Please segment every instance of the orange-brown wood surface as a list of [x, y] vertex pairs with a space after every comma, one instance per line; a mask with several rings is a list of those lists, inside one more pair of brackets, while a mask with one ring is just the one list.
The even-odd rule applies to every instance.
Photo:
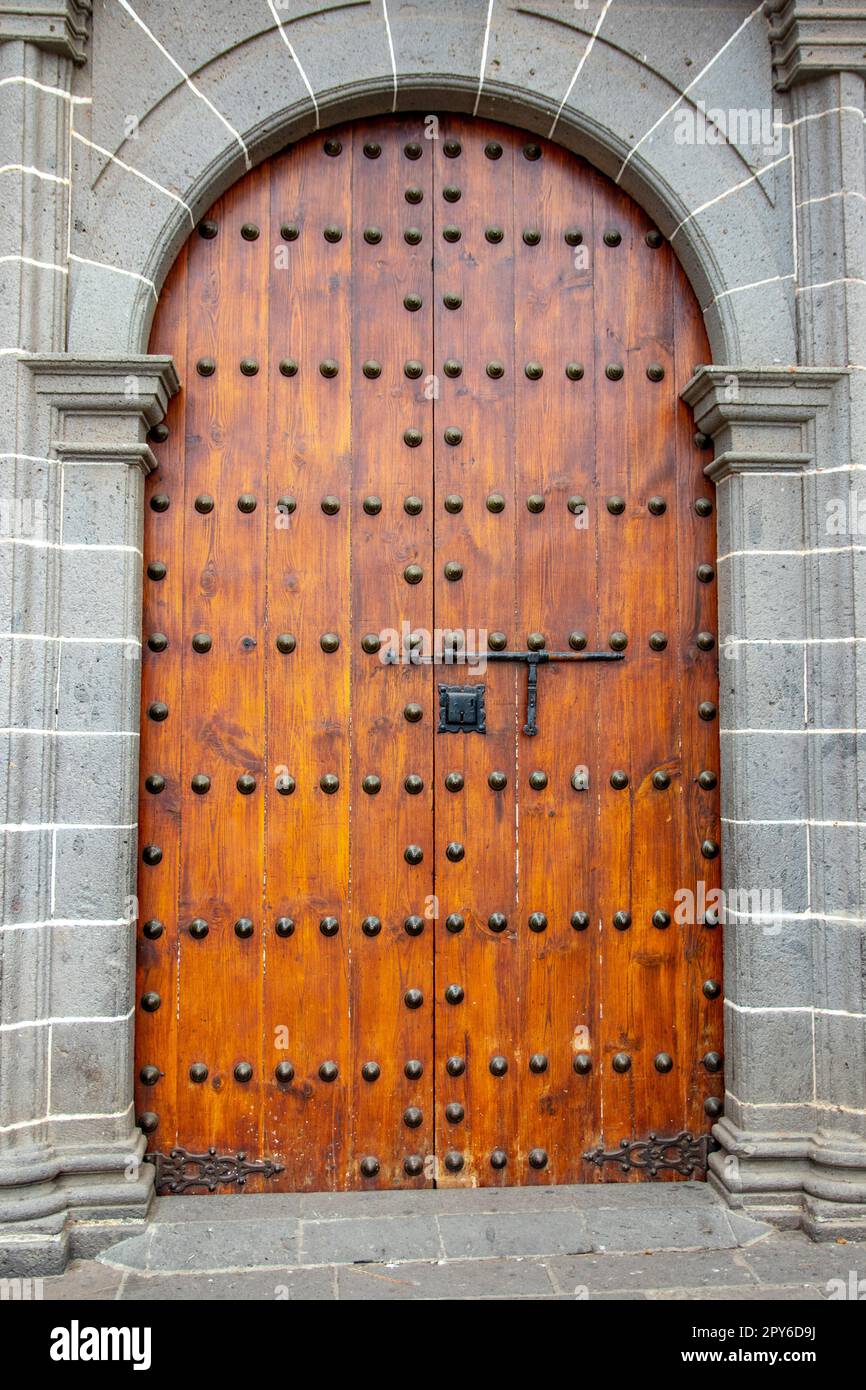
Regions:
[[[609, 181], [563, 149], [492, 123], [446, 116], [371, 120], [315, 136], [262, 165], [220, 199], [183, 250], [162, 292], [150, 349], [174, 354], [182, 379], [146, 485], [136, 1106], [152, 1151], [237, 1152], [281, 1166], [271, 1177], [249, 1176], [247, 1190], [611, 1181], [643, 1175], [584, 1155], [651, 1135], [708, 1134], [723, 1078], [702, 1060], [722, 1047], [721, 932], [700, 920], [676, 921], [678, 892], [718, 889], [719, 790], [698, 783], [700, 772], [718, 774], [717, 651], [697, 636], [715, 630], [715, 561], [715, 523], [700, 445], [678, 392], [709, 353], [698, 306], [675, 257], [643, 212]], [[622, 661], [548, 663], [538, 669], [538, 735], [525, 735], [527, 666], [404, 660], [441, 648], [443, 632], [470, 650], [610, 651], [627, 638]], [[439, 732], [439, 685], [484, 685], [487, 732]]]

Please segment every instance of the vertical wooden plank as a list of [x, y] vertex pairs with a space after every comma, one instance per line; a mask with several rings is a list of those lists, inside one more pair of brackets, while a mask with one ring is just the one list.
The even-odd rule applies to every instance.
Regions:
[[[350, 1183], [381, 1187], [429, 1185], [433, 1179], [433, 964], [433, 669], [428, 665], [382, 664], [388, 649], [409, 657], [404, 634], [431, 634], [433, 626], [433, 406], [426, 385], [433, 370], [432, 219], [432, 149], [415, 120], [364, 122], [353, 129], [352, 428], [353, 433], [352, 532], [351, 882], [349, 919], [352, 1080], [352, 1152]], [[421, 582], [409, 584], [404, 576], [409, 566], [420, 566]], [[422, 710], [420, 722], [410, 722], [403, 714], [408, 705]], [[379, 1172], [365, 1176], [360, 1164], [375, 1157]], [[365, 635], [383, 643], [379, 651], [364, 652]], [[411, 845], [422, 851], [419, 864], [406, 861]], [[424, 998], [419, 1008], [406, 1006], [414, 989]], [[406, 431], [419, 431], [420, 443], [406, 444]], [[379, 778], [379, 791], [369, 792], [369, 777]]]
[[[143, 613], [141, 659], [141, 730], [139, 800], [139, 884], [138, 888], [135, 1100], [137, 1117], [157, 1115], [159, 1122], [148, 1138], [149, 1148], [167, 1152], [178, 1142], [176, 1103], [177, 1073], [177, 1035], [175, 1007], [179, 939], [177, 909], [180, 858], [181, 750], [184, 729], [181, 696], [181, 661], [183, 645], [183, 600], [185, 580], [183, 547], [185, 446], [185, 395], [183, 387], [169, 404], [166, 419], [168, 439], [151, 445], [158, 465], [145, 481]], [[187, 251], [185, 246], [163, 286], [149, 351], [173, 354], [181, 374], [186, 370]], [[156, 844], [163, 850], [162, 862], [151, 868], [142, 863], [144, 844]], [[168, 705], [169, 718], [155, 723], [146, 713], [154, 701]], [[154, 561], [166, 565], [165, 579], [151, 580], [145, 566]], [[160, 998], [155, 1012], [142, 1006], [143, 997], [154, 994]]]
[[[352, 636], [349, 564], [351, 525], [351, 132], [340, 128], [328, 134], [341, 148], [332, 158], [321, 136], [293, 149], [273, 164], [269, 244], [285, 254], [273, 258], [270, 276], [270, 474], [267, 626], [266, 630], [268, 755], [272, 780], [267, 831], [267, 918], [264, 1035], [269, 1143], [286, 1163], [286, 1185], [294, 1189], [342, 1189], [347, 1183], [351, 1073], [348, 1009], [349, 781], [349, 698]], [[282, 1062], [294, 1069], [290, 1079], [279, 1081], [275, 1070]], [[294, 649], [283, 653], [276, 642], [290, 633]], [[296, 375], [284, 375], [279, 363], [297, 362]], [[294, 507], [278, 507], [280, 497], [294, 498]], [[326, 650], [331, 633], [339, 640], [335, 651]], [[337, 778], [338, 789], [328, 792], [328, 778]]]

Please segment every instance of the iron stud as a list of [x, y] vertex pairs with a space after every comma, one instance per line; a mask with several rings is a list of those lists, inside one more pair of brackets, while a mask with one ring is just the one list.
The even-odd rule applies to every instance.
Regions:
[[382, 924], [380, 918], [373, 916], [368, 916], [363, 919], [362, 926], [362, 931], [364, 935], [371, 938], [380, 935], [382, 928]]

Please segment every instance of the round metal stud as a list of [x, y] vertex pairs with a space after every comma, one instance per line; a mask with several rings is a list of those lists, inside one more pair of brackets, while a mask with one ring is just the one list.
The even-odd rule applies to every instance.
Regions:
[[534, 1148], [529, 1152], [528, 1159], [530, 1167], [536, 1170], [541, 1170], [547, 1167], [548, 1161], [548, 1154], [543, 1148]]
[[276, 934], [279, 938], [284, 939], [288, 938], [294, 934], [295, 924], [293, 920], [289, 917], [281, 917], [276, 920], [274, 928]]
[[199, 234], [202, 239], [212, 239], [216, 237], [218, 233], [218, 226], [215, 221], [208, 219], [204, 219], [198, 225], [197, 229]]
[[716, 705], [710, 701], [701, 701], [698, 706], [698, 713], [700, 718], [706, 722], [709, 722], [716, 718], [717, 710]]
[[615, 247], [620, 245], [622, 241], [622, 235], [617, 229], [606, 229], [603, 234], [603, 243], [609, 247]]
[[465, 1111], [463, 1106], [455, 1101], [445, 1106], [445, 1116], [447, 1121], [451, 1124], [457, 1124], [462, 1122], [465, 1117]]
[[332, 773], [322, 775], [319, 782], [320, 789], [327, 795], [332, 795], [336, 793], [339, 788], [339, 778]]
[[164, 493], [153, 494], [150, 500], [150, 506], [153, 511], [157, 513], [163, 513], [167, 511], [170, 505], [170, 499], [168, 495]]
[[339, 1072], [338, 1065], [334, 1062], [329, 1060], [322, 1063], [318, 1069], [318, 1074], [322, 1082], [331, 1083], [337, 1079]]
[[190, 785], [193, 792], [198, 795], [204, 795], [210, 790], [211, 784], [211, 780], [209, 776], [200, 773], [194, 775], [191, 779]]
[[715, 646], [715, 637], [711, 632], [705, 631], [700, 631], [696, 637], [696, 646], [702, 651], [712, 651]]
[[382, 509], [382, 503], [381, 498], [375, 495], [370, 495], [363, 500], [363, 509], [366, 514], [371, 516], [378, 515]]
[[404, 147], [404, 153], [407, 158], [413, 161], [420, 159], [423, 152], [423, 148], [420, 142], [414, 141], [410, 141]]
[[453, 913], [446, 918], [446, 929], [451, 934], [459, 934], [465, 928], [465, 919], [461, 914]]
[[450, 224], [443, 228], [443, 238], [448, 242], [453, 244], [459, 242], [461, 238], [461, 231], [456, 225]]
[[159, 1124], [159, 1116], [154, 1112], [144, 1112], [137, 1116], [137, 1123], [144, 1133], [153, 1133], [157, 1128]]
[[210, 651], [212, 647], [212, 639], [209, 633], [205, 632], [198, 632], [193, 635], [191, 642], [192, 649], [199, 654], [204, 654]]
[[652, 515], [659, 516], [664, 514], [667, 509], [667, 504], [665, 499], [659, 496], [653, 496], [648, 499], [647, 506], [648, 510]]
[[652, 779], [652, 783], [655, 789], [660, 790], [665, 790], [671, 785], [671, 778], [669, 773], [663, 769], [658, 769], [653, 774]]
[[419, 990], [414, 988], [406, 991], [403, 997], [405, 1006], [409, 1009], [414, 1010], [420, 1008], [424, 1001], [423, 993]]
[[408, 1177], [418, 1177], [423, 1175], [424, 1171], [424, 1161], [421, 1155], [409, 1155], [404, 1159], [403, 1166], [404, 1171]]
[[612, 924], [616, 930], [621, 931], [628, 930], [631, 925], [632, 919], [630, 912], [623, 910], [617, 910], [614, 914], [612, 920]]
[[455, 561], [448, 561], [444, 567], [444, 572], [445, 578], [451, 582], [458, 582], [462, 577], [464, 572], [463, 565]]
[[713, 442], [712, 437], [705, 433], [698, 431], [693, 436], [695, 447], [701, 450], [707, 450], [713, 447]]
[[503, 791], [507, 785], [508, 779], [506, 773], [499, 771], [493, 771], [488, 776], [488, 784], [492, 791]]
[[589, 914], [583, 911], [576, 911], [571, 915], [570, 922], [573, 929], [579, 931], [583, 931], [588, 928], [590, 921]]
[[375, 141], [366, 141], [363, 146], [363, 152], [365, 157], [369, 159], [377, 159], [381, 154], [382, 147], [380, 143]]
[[255, 359], [249, 358], [245, 358], [240, 361], [239, 365], [240, 373], [246, 377], [252, 377], [258, 374], [259, 368], [259, 364]]
[[242, 939], [248, 939], [254, 934], [254, 924], [249, 918], [239, 918], [234, 924], [234, 930], [236, 935]]
[[663, 245], [664, 239], [661, 233], [656, 229], [652, 229], [646, 233], [644, 240], [647, 246], [653, 249], [658, 249]]
[[211, 377], [215, 372], [216, 366], [215, 359], [208, 357], [203, 357], [197, 361], [196, 366], [197, 373], [202, 377]]
[[462, 146], [459, 140], [452, 138], [446, 140], [443, 144], [443, 152], [447, 158], [455, 158], [459, 157], [462, 151]]
[[152, 1086], [158, 1083], [162, 1074], [157, 1066], [151, 1065], [147, 1065], [142, 1067], [139, 1073], [139, 1079], [142, 1084], [148, 1086]]
[[445, 442], [451, 446], [459, 445], [463, 439], [463, 431], [456, 427], [451, 426], [446, 428], [443, 435]]
[[547, 774], [540, 770], [536, 770], [531, 773], [528, 780], [532, 789], [537, 790], [542, 790], [546, 788], [548, 784], [548, 778]]
[[409, 703], [404, 708], [404, 718], [411, 723], [417, 723], [421, 721], [423, 717], [423, 710], [421, 706], [415, 703]]
[[143, 994], [141, 998], [141, 1007], [147, 1012], [156, 1012], [161, 1006], [161, 998], [159, 994], [153, 991], [150, 991]]
[[339, 156], [342, 151], [342, 143], [337, 137], [328, 137], [324, 142], [323, 147], [324, 153], [330, 157], [334, 157]]
[[363, 1178], [374, 1179], [380, 1173], [380, 1164], [378, 1158], [369, 1154], [361, 1159], [359, 1165], [359, 1170]]
[[715, 576], [715, 572], [712, 565], [706, 563], [702, 563], [697, 567], [696, 576], [701, 583], [708, 583], [712, 582]]
[[168, 646], [168, 639], [166, 635], [162, 633], [152, 633], [147, 640], [148, 649], [156, 653], [164, 652]]
[[717, 1073], [722, 1069], [723, 1063], [722, 1055], [716, 1051], [710, 1051], [705, 1054], [701, 1060], [703, 1065], [708, 1072], [713, 1073]]
[[404, 442], [408, 447], [413, 448], [420, 446], [423, 440], [423, 436], [420, 430], [414, 428], [410, 428], [405, 431], [403, 436]]
[[465, 857], [465, 849], [464, 845], [455, 841], [451, 841], [446, 848], [446, 856], [449, 862], [456, 863], [461, 862]]
[[503, 913], [495, 912], [488, 917], [487, 924], [489, 929], [493, 932], [497, 934], [504, 932], [507, 928], [508, 922], [507, 918]]
[[525, 244], [529, 246], [537, 246], [541, 240], [541, 232], [536, 228], [527, 228], [523, 230], [522, 238]]
[[327, 654], [332, 654], [337, 651], [340, 645], [340, 639], [338, 634], [331, 632], [326, 632], [320, 636], [320, 646], [323, 652]]
[[412, 380], [420, 378], [423, 374], [423, 363], [417, 360], [411, 359], [404, 362], [404, 373], [407, 378]]
[[148, 717], [154, 722], [162, 722], [167, 719], [169, 712], [167, 704], [160, 701], [154, 701], [149, 704], [147, 710]]
[[461, 1003], [465, 997], [465, 992], [462, 986], [455, 984], [448, 985], [444, 992], [444, 997], [447, 1003], [454, 1005]]
[[240, 230], [242, 238], [249, 242], [257, 240], [260, 234], [260, 229], [256, 224], [247, 222], [242, 225]]
[[542, 1074], [547, 1071], [549, 1063], [548, 1057], [542, 1053], [536, 1053], [531, 1056], [529, 1062], [529, 1069], [534, 1074]]
[[660, 652], [665, 650], [668, 644], [668, 639], [665, 633], [659, 631], [655, 631], [650, 634], [648, 641], [650, 649], [656, 652]]
[[415, 1106], [409, 1106], [404, 1110], [402, 1118], [404, 1125], [408, 1128], [419, 1128], [423, 1122], [423, 1113], [419, 1107]]
[[564, 233], [564, 240], [570, 247], [575, 247], [583, 243], [584, 237], [581, 230], [574, 228], [569, 228]]
[[458, 792], [462, 790], [465, 784], [463, 774], [454, 771], [447, 774], [444, 781], [444, 785], [449, 792]]
[[528, 919], [528, 927], [534, 933], [538, 934], [543, 932], [547, 929], [548, 923], [547, 917], [544, 913], [538, 912], [533, 912]]
[[577, 630], [569, 633], [568, 644], [571, 649], [577, 651], [581, 651], [585, 649], [588, 643], [588, 636], [584, 631]]
[[339, 931], [339, 923], [336, 917], [330, 916], [326, 916], [320, 919], [319, 926], [319, 931], [324, 937], [329, 938], [336, 936]]
[[294, 635], [290, 633], [279, 633], [275, 640], [275, 644], [278, 651], [283, 654], [290, 654], [294, 652], [296, 648], [296, 639]]
[[628, 637], [623, 631], [615, 631], [610, 634], [608, 641], [611, 650], [618, 651], [624, 651], [628, 645]]
[[361, 1075], [364, 1080], [369, 1083], [373, 1083], [378, 1080], [381, 1075], [381, 1069], [378, 1063], [372, 1061], [368, 1061], [361, 1067]]
[[650, 363], [646, 369], [646, 375], [649, 380], [654, 383], [660, 382], [664, 379], [665, 373], [664, 367], [658, 363]]
[[507, 1165], [507, 1154], [504, 1149], [497, 1148], [492, 1151], [490, 1155], [490, 1162], [491, 1168], [498, 1171], [504, 1169]]
[[720, 850], [719, 844], [715, 840], [709, 839], [704, 839], [701, 845], [701, 853], [704, 858], [710, 860], [718, 857]]
[[718, 910], [714, 909], [707, 909], [704, 916], [702, 925], [709, 928], [714, 928], [718, 926], [720, 919]]
[[528, 511], [533, 514], [539, 514], [545, 510], [545, 498], [540, 494], [531, 494], [526, 501], [526, 506]]
[[157, 845], [153, 844], [149, 844], [144, 846], [142, 853], [142, 858], [144, 863], [149, 866], [156, 866], [162, 861], [163, 855], [163, 850]]
[[695, 500], [694, 507], [695, 512], [699, 517], [706, 518], [713, 514], [713, 505], [709, 498], [701, 497]]
[[413, 585], [420, 583], [423, 578], [423, 568], [417, 564], [410, 564], [403, 570], [403, 576], [406, 583]]
[[237, 779], [236, 784], [237, 790], [243, 795], [251, 795], [256, 789], [256, 779], [250, 774], [241, 774]]
[[419, 1080], [423, 1074], [423, 1065], [419, 1060], [411, 1059], [404, 1064], [404, 1074], [408, 1080]]
[[543, 365], [536, 361], [530, 361], [525, 364], [524, 373], [529, 380], [536, 381], [541, 379], [543, 375]]
[[280, 232], [281, 238], [288, 242], [292, 242], [298, 239], [300, 233], [300, 229], [297, 223], [286, 223], [281, 225]]
[[632, 1064], [630, 1055], [625, 1052], [619, 1052], [612, 1058], [612, 1069], [618, 1073], [623, 1074], [629, 1071]]
[[368, 916], [363, 919], [361, 926], [364, 935], [371, 938], [377, 936], [381, 933], [382, 925], [381, 921], [378, 917], [372, 916]]
[[585, 373], [584, 364], [577, 362], [570, 362], [566, 364], [565, 371], [567, 378], [572, 381], [578, 381], [582, 379]]
[[414, 866], [420, 864], [423, 860], [423, 850], [419, 845], [410, 844], [405, 848], [403, 857], [408, 864]]
[[422, 296], [415, 292], [405, 294], [403, 302], [404, 306], [409, 312], [415, 312], [421, 309], [423, 302]]
[[546, 644], [546, 638], [542, 633], [536, 632], [530, 632], [527, 637], [527, 647], [532, 651], [538, 651], [543, 650]]
[[504, 1076], [508, 1070], [508, 1060], [503, 1056], [497, 1055], [492, 1057], [489, 1063], [489, 1071], [493, 1076], [498, 1078]]
[[463, 369], [463, 363], [456, 359], [447, 359], [443, 365], [444, 374], [451, 379], [456, 379], [461, 376]]
[[381, 364], [377, 361], [371, 359], [364, 362], [362, 368], [363, 375], [368, 379], [373, 380], [378, 379], [381, 375], [382, 369]]
[[505, 650], [507, 646], [507, 635], [499, 631], [495, 631], [488, 634], [488, 646], [490, 650], [497, 651]]
[[404, 930], [407, 935], [414, 938], [420, 936], [424, 930], [424, 918], [414, 914], [407, 917], [404, 921]]
[[463, 1155], [456, 1151], [448, 1151], [445, 1156], [444, 1163], [446, 1170], [451, 1173], [457, 1173], [463, 1169], [465, 1161]]
[[381, 243], [383, 234], [380, 228], [372, 226], [365, 229], [363, 234], [366, 244], [375, 245]]
[[418, 774], [410, 774], [404, 780], [404, 789], [411, 795], [416, 795], [423, 791], [424, 785], [423, 779]]
[[291, 1062], [285, 1061], [278, 1063], [274, 1070], [275, 1079], [280, 1083], [284, 1084], [289, 1083], [294, 1079], [295, 1073], [295, 1069]]
[[615, 790], [622, 790], [628, 787], [629, 783], [629, 778], [626, 772], [622, 770], [614, 770], [610, 776], [610, 785]]
[[369, 795], [376, 795], [381, 789], [382, 784], [381, 779], [377, 774], [367, 774], [362, 781], [362, 790]]
[[163, 935], [164, 929], [164, 923], [158, 919], [149, 919], [143, 924], [142, 931], [145, 938], [151, 940], [157, 939]]
[[205, 515], [213, 511], [215, 503], [213, 497], [209, 494], [204, 493], [197, 496], [194, 503], [195, 510], [200, 514]]
[[524, 144], [522, 154], [527, 161], [534, 162], [541, 158], [542, 150], [540, 146], [535, 142]]
[[453, 1077], [457, 1077], [464, 1074], [466, 1069], [466, 1063], [464, 1057], [457, 1055], [451, 1055], [446, 1062], [446, 1070], [449, 1076]]
[[588, 1075], [592, 1070], [592, 1057], [585, 1053], [579, 1053], [573, 1058], [572, 1067], [575, 1073], [579, 1075]]
[[165, 778], [160, 774], [150, 774], [145, 781], [146, 790], [151, 794], [156, 795], [161, 793], [165, 787]]
[[443, 188], [443, 198], [450, 203], [455, 203], [459, 201], [461, 197], [461, 189], [455, 185], [448, 185]]
[[463, 302], [462, 296], [455, 292], [448, 292], [443, 295], [443, 303], [446, 308], [453, 311], [458, 309], [462, 306]]
[[626, 508], [626, 503], [624, 498], [618, 495], [614, 495], [607, 498], [606, 507], [609, 513], [617, 516], [623, 514]]
[[484, 151], [486, 157], [490, 160], [495, 161], [501, 158], [503, 151], [502, 145], [496, 141], [490, 141], [485, 144]]
[[706, 1114], [711, 1118], [717, 1118], [723, 1113], [724, 1105], [721, 1099], [714, 1097], [709, 1097], [705, 1099], [703, 1108]]
[[712, 979], [707, 979], [702, 986], [702, 991], [706, 998], [713, 1000], [717, 999], [721, 995], [722, 989], [720, 983]]
[[167, 571], [167, 567], [164, 562], [158, 561], [153, 561], [147, 565], [147, 572], [148, 578], [154, 581], [160, 581], [165, 578]]
[[420, 204], [423, 200], [424, 195], [422, 189], [417, 186], [410, 186], [405, 190], [404, 197], [407, 202], [412, 205]]
[[404, 230], [404, 239], [407, 244], [412, 245], [419, 245], [423, 239], [423, 233], [418, 227], [411, 227]]
[[605, 369], [605, 376], [612, 381], [618, 381], [622, 379], [624, 375], [624, 368], [622, 364], [616, 363], [609, 363]]
[[490, 226], [485, 229], [485, 239], [491, 244], [498, 244], [502, 242], [504, 238], [504, 232], [502, 228], [498, 226]]
[[367, 654], [375, 654], [381, 649], [382, 643], [381, 639], [377, 633], [368, 633], [363, 636], [361, 640], [361, 646], [363, 651]]
[[659, 1052], [654, 1059], [654, 1065], [656, 1070], [660, 1073], [665, 1074], [670, 1072], [673, 1068], [673, 1060], [670, 1054], [663, 1052]]
[[451, 514], [457, 514], [462, 511], [464, 504], [462, 496], [458, 494], [450, 493], [444, 497], [444, 504], [445, 510]]
[[188, 928], [189, 934], [194, 940], [202, 940], [209, 934], [209, 925], [206, 920], [199, 918], [195, 918], [190, 923]]
[[338, 244], [342, 238], [342, 228], [333, 224], [329, 224], [323, 230], [324, 239], [331, 244]]
[[710, 770], [704, 770], [699, 773], [697, 780], [700, 787], [704, 790], [713, 790], [717, 785], [717, 774]]
[[670, 914], [666, 910], [658, 909], [652, 915], [652, 925], [657, 929], [664, 930], [670, 926], [671, 918]]
[[296, 789], [296, 781], [292, 776], [284, 773], [279, 775], [275, 781], [275, 786], [278, 794], [285, 796], [293, 794]]

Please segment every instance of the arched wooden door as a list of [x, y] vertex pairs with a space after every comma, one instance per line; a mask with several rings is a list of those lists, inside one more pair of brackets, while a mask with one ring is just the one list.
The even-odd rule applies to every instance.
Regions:
[[[640, 209], [609, 181], [561, 148], [483, 121], [422, 117], [366, 121], [311, 138], [257, 169], [220, 199], [184, 248], [162, 294], [151, 349], [174, 354], [184, 384], [155, 443], [145, 527], [137, 1112], [150, 1141], [158, 1160], [163, 1191], [198, 1178], [231, 1184], [241, 1150], [250, 1190], [569, 1182], [646, 1175], [648, 1135], [672, 1140], [660, 1173], [699, 1172], [713, 1116], [721, 1110], [720, 934], [702, 914], [699, 885], [718, 887], [718, 751], [713, 508], [705, 455], [677, 393], [709, 352], [697, 304], [674, 255]], [[425, 661], [437, 633], [464, 650], [522, 658], [461, 665]], [[526, 655], [598, 653], [620, 660], [531, 662]], [[527, 685], [537, 679], [537, 734], [527, 734]], [[626, 1140], [625, 1166], [603, 1157]]]

